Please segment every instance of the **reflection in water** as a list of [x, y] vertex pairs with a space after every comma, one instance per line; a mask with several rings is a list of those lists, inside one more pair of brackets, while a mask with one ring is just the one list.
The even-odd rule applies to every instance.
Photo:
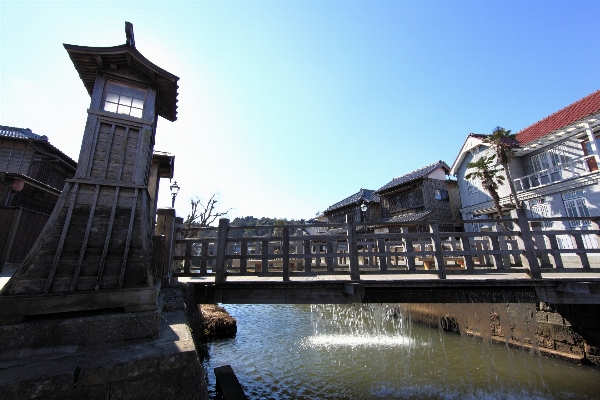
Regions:
[[[542, 357], [531, 352], [411, 323], [410, 313], [389, 305], [377, 306], [370, 305], [342, 306], [327, 305], [313, 306], [283, 305], [226, 305], [227, 310], [238, 320], [238, 336], [233, 339], [212, 342], [207, 346], [211, 357], [203, 363], [208, 372], [210, 388], [214, 392], [214, 367], [231, 364], [246, 392], [253, 399], [500, 399], [596, 399], [600, 390], [600, 370]], [[477, 308], [481, 317], [471, 319], [483, 327], [486, 316], [489, 322], [490, 309]], [[462, 314], [470, 314], [469, 306], [463, 305]], [[524, 328], [516, 328], [520, 335], [528, 329]]]

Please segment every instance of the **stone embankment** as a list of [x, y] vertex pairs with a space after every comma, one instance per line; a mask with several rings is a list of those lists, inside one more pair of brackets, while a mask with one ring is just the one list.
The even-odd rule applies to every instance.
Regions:
[[190, 326], [199, 326], [200, 317], [195, 304], [193, 294], [186, 285], [176, 284], [174, 288], [162, 289], [159, 299], [160, 306], [156, 311], [133, 313], [127, 313], [111, 310], [100, 313], [84, 313], [76, 315], [53, 315], [42, 318], [32, 318], [19, 324], [0, 326], [0, 399], [80, 399], [84, 398], [123, 399], [189, 399], [206, 400], [208, 395], [205, 377]]
[[555, 306], [543, 303], [511, 303], [509, 304], [404, 304], [399, 306], [400, 314], [410, 317], [412, 321], [445, 330], [478, 337], [491, 342], [507, 343], [512, 346], [535, 350], [545, 355], [585, 364], [600, 366], [600, 305], [563, 305]]

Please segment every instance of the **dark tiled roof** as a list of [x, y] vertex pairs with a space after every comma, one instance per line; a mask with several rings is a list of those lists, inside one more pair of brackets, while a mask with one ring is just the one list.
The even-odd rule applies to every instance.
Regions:
[[399, 222], [397, 223], [406, 222], [412, 222], [419, 221], [432, 214], [432, 210], [426, 210], [410, 213], [404, 214], [382, 219], [381, 222]]
[[26, 128], [20, 128], [5, 126], [0, 125], [0, 136], [10, 137], [22, 139], [30, 139], [48, 141], [47, 136], [43, 136], [35, 134], [30, 129]]
[[387, 190], [401, 185], [417, 179], [425, 177], [435, 170], [441, 166], [447, 171], [448, 173], [450, 169], [446, 163], [440, 160], [439, 161], [395, 178], [391, 181], [376, 191], [376, 193], [380, 193]]
[[516, 138], [521, 145], [526, 144], [565, 126], [573, 123], [597, 112], [600, 111], [600, 90], [599, 90], [579, 100], [522, 130], [516, 134]]
[[353, 204], [359, 204], [361, 201], [365, 203], [376, 203], [380, 202], [379, 196], [372, 190], [364, 189], [360, 189], [360, 191], [327, 208], [325, 212], [330, 212], [337, 209]]

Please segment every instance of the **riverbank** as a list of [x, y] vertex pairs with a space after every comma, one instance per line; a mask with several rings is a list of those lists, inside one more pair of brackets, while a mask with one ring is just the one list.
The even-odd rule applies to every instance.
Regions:
[[398, 308], [408, 313], [412, 321], [432, 327], [476, 337], [495, 343], [507, 343], [509, 346], [537, 351], [546, 356], [583, 364], [589, 364], [600, 368], [600, 306], [588, 305], [555, 306], [543, 303], [521, 303], [517, 304], [401, 304]]

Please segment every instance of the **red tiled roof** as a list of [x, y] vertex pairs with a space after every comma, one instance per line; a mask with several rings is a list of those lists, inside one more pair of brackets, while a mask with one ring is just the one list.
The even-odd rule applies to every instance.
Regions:
[[517, 133], [516, 138], [521, 145], [531, 142], [556, 130], [597, 112], [600, 110], [600, 90], [591, 94], [554, 113]]

